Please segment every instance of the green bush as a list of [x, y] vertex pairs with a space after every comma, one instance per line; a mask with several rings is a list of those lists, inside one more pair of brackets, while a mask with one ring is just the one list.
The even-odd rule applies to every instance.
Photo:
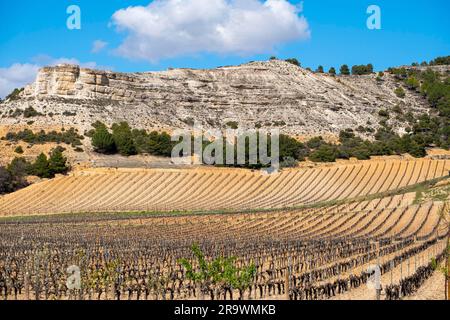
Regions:
[[64, 143], [70, 145], [82, 145], [81, 140], [85, 138], [78, 134], [76, 129], [72, 128], [63, 132], [55, 132], [57, 131], [46, 132], [42, 130], [36, 133], [29, 129], [25, 129], [16, 133], [8, 132], [4, 138], [6, 140], [13, 142], [23, 141], [32, 144], [42, 144], [50, 142], [59, 143]]
[[405, 83], [406, 83], [407, 88], [411, 90], [417, 90], [420, 86], [420, 82], [413, 76], [412, 76], [408, 78]]
[[443, 57], [438, 57], [431, 61], [430, 60], [430, 64], [431, 66], [438, 65], [450, 65], [450, 56], [441, 56]]
[[14, 151], [15, 153], [22, 154], [24, 153], [23, 148], [21, 146], [17, 146]]
[[283, 168], [293, 168], [297, 167], [299, 163], [298, 160], [295, 159], [291, 157], [285, 157], [280, 163], [280, 167]]
[[367, 64], [369, 65], [354, 65], [352, 68], [352, 74], [355, 75], [365, 75], [373, 73], [373, 65], [371, 64]]
[[32, 107], [30, 106], [25, 109], [23, 113], [24, 118], [29, 118], [33, 117], [42, 116], [42, 113], [41, 113], [37, 111]]
[[238, 129], [238, 122], [234, 121], [230, 121], [226, 123], [226, 126], [232, 129]]
[[25, 89], [23, 88], [17, 88], [13, 90], [10, 94], [6, 96], [5, 100], [13, 100], [11, 101], [19, 99], [19, 97], [20, 93]]
[[306, 144], [308, 148], [312, 149], [316, 149], [320, 147], [321, 145], [325, 143], [322, 137], [320, 135], [319, 137], [315, 137], [309, 140]]
[[43, 152], [36, 159], [34, 163], [30, 165], [30, 173], [41, 178], [53, 178], [57, 174], [64, 174], [68, 172], [69, 168], [67, 165], [67, 159], [63, 155], [63, 148], [57, 147], [51, 151], [49, 159]]
[[337, 157], [338, 157], [338, 151], [336, 147], [331, 145], [326, 144], [322, 144], [319, 148], [315, 150], [310, 154], [309, 159], [314, 162], [335, 162]]
[[388, 111], [384, 109], [380, 109], [378, 113], [378, 115], [382, 117], [389, 118], [389, 113]]
[[286, 59], [285, 61], [295, 65], [299, 67], [301, 66], [300, 62], [295, 58], [288, 58], [290, 59]]
[[136, 146], [134, 142], [133, 137], [130, 126], [125, 122], [120, 122], [122, 123], [112, 125], [112, 136], [118, 152], [124, 156], [128, 156], [137, 154]]
[[394, 94], [395, 93], [397, 97], [402, 98], [406, 97], [405, 96], [405, 92], [403, 88], [402, 87], [398, 87], [394, 90]]

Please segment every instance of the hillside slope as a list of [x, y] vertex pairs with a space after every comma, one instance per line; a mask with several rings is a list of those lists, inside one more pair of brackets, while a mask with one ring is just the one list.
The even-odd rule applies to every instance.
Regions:
[[[427, 111], [427, 103], [418, 95], [407, 91], [405, 99], [400, 99], [393, 93], [398, 84], [391, 75], [385, 74], [382, 81], [376, 81], [376, 74], [364, 76], [332, 76], [325, 74], [317, 74], [283, 61], [275, 60], [266, 62], [252, 62], [247, 64], [207, 70], [173, 69], [164, 72], [124, 73], [86, 69], [70, 65], [63, 65], [42, 68], [33, 84], [26, 87], [17, 100], [3, 102], [0, 106], [1, 115], [0, 125], [20, 124], [32, 119], [36, 125], [65, 125], [87, 130], [96, 119], [109, 123], [126, 120], [134, 127], [171, 130], [175, 128], [188, 127], [195, 121], [200, 121], [204, 127], [224, 128], [228, 122], [236, 122], [242, 127], [281, 127], [284, 133], [296, 135], [336, 134], [343, 129], [361, 126], [377, 128], [380, 118], [377, 111], [400, 105], [404, 110], [415, 113]], [[26, 120], [21, 116], [11, 116], [16, 109], [23, 110], [31, 107], [43, 114]], [[396, 122], [393, 116], [389, 123], [401, 133], [403, 124]]]

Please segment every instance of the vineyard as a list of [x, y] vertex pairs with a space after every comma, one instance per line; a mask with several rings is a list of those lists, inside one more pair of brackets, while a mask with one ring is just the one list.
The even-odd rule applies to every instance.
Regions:
[[138, 170], [113, 169], [82, 171], [67, 177], [62, 177], [40, 183], [6, 196], [0, 197], [0, 216], [61, 213], [161, 211], [194, 211], [258, 209], [295, 207], [310, 204], [348, 199], [395, 190], [447, 175], [450, 168], [450, 160], [437, 160], [419, 159], [417, 160], [383, 160], [308, 169], [287, 170], [277, 174], [269, 175], [237, 169], [192, 169], [166, 170], [162, 169]]
[[[0, 201], [0, 298], [7, 299], [65, 300], [84, 299], [156, 300], [231, 299], [259, 300], [272, 299], [310, 300], [335, 299], [375, 299], [377, 294], [370, 285], [378, 274], [373, 265], [378, 265], [381, 288], [378, 292], [381, 299], [391, 300], [415, 298], [417, 294], [430, 286], [430, 282], [438, 273], [434, 267], [445, 264], [449, 232], [448, 226], [449, 202], [436, 196], [448, 191], [449, 161], [427, 160], [378, 160], [344, 165], [327, 166], [311, 169], [288, 170], [274, 175], [231, 169], [153, 170], [103, 170], [85, 171], [43, 182], [4, 197]], [[232, 280], [211, 273], [216, 262], [225, 257], [232, 257], [236, 275]], [[210, 269], [206, 272], [195, 254], [192, 244], [197, 245]], [[204, 276], [194, 279], [182, 260], [187, 261], [194, 270], [205, 271]], [[72, 288], [67, 281], [79, 272], [80, 287]], [[444, 283], [438, 287], [443, 296]]]

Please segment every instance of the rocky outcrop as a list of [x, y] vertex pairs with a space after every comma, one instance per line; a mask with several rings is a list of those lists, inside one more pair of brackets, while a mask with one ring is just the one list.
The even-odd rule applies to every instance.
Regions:
[[[41, 69], [34, 84], [26, 87], [19, 100], [3, 103], [3, 109], [33, 107], [45, 115], [52, 113], [52, 117], [41, 117], [35, 121], [46, 123], [62, 123], [87, 127], [96, 120], [111, 122], [125, 120], [138, 127], [150, 129], [187, 127], [197, 120], [207, 127], [224, 127], [227, 122], [236, 122], [242, 127], [280, 127], [286, 132], [299, 135], [318, 134], [337, 134], [341, 129], [372, 126], [376, 127], [379, 120], [378, 111], [399, 105], [407, 111], [422, 112], [427, 109], [426, 104], [419, 95], [409, 92], [404, 99], [400, 99], [393, 93], [398, 84], [388, 73], [381, 82], [376, 80], [376, 75], [362, 76], [341, 76], [335, 77], [325, 74], [316, 74], [283, 61], [275, 60], [266, 62], [254, 62], [238, 66], [223, 67], [209, 70], [175, 69], [161, 72], [125, 73], [87, 69], [72, 65], [60, 65]], [[391, 119], [392, 125], [401, 131], [403, 124]], [[12, 122], [7, 118], [2, 118], [1, 123]], [[63, 117], [69, 112], [77, 116]]]

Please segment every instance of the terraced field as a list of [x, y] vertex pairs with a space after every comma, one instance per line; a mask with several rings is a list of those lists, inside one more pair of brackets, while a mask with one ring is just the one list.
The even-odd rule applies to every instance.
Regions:
[[286, 170], [277, 174], [269, 175], [237, 169], [152, 169], [146, 170], [118, 169], [84, 171], [42, 182], [0, 198], [0, 216], [64, 213], [101, 212], [162, 211], [199, 211], [288, 208], [328, 201], [350, 199], [361, 196], [376, 194], [409, 186], [428, 180], [449, 175], [450, 160], [442, 160], [416, 159], [418, 160], [377, 160], [309, 169]]
[[144, 231], [150, 238], [171, 241], [200, 241], [206, 238], [210, 241], [222, 241], [226, 239], [245, 239], [245, 242], [254, 239], [260, 241], [279, 241], [296, 239], [307, 241], [319, 240], [324, 241], [339, 238], [365, 239], [370, 238], [374, 240], [380, 239], [413, 238], [417, 240], [428, 239], [436, 235], [437, 229], [440, 222], [443, 202], [427, 202], [420, 204], [414, 204], [415, 192], [406, 194], [321, 208], [282, 210], [275, 212], [239, 213], [186, 216], [167, 216], [142, 218], [126, 223], [137, 232]]

